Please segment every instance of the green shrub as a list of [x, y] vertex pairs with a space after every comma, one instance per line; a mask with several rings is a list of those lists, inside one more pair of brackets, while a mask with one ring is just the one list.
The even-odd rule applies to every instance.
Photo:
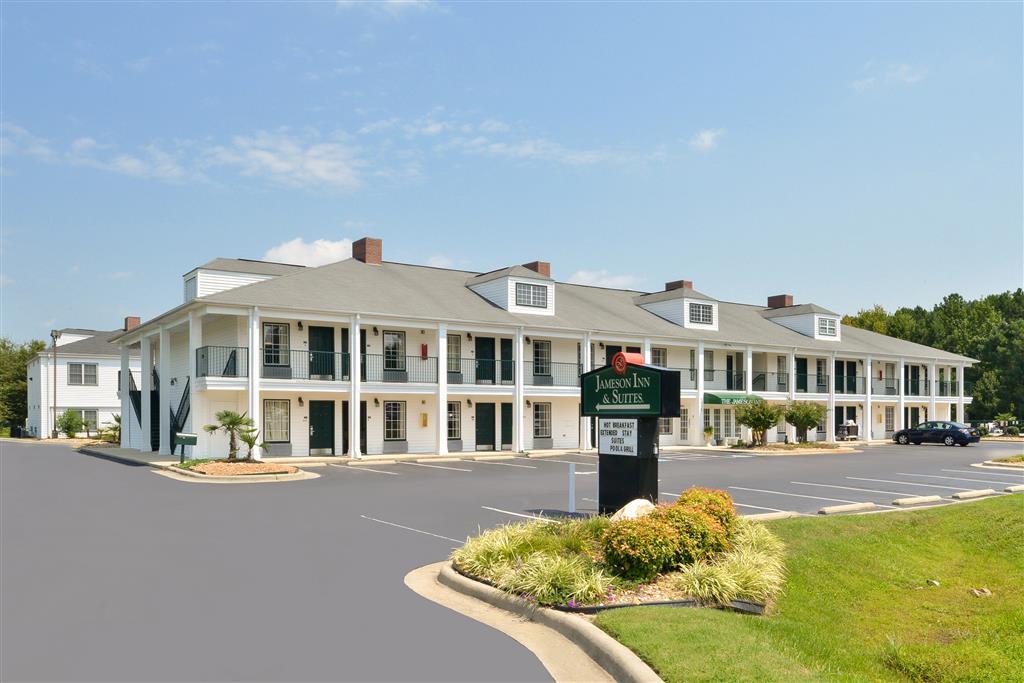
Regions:
[[475, 537], [468, 539], [464, 546], [455, 550], [451, 557], [456, 566], [468, 574], [494, 582], [498, 581], [511, 566], [523, 560], [537, 550], [535, 526], [542, 523], [511, 524], [498, 527]]
[[1006, 428], [1006, 434], [1010, 436], [1020, 436], [1020, 428], [1016, 426], [1011, 425]]
[[641, 518], [614, 522], [602, 534], [602, 547], [605, 561], [614, 572], [623, 578], [640, 581], [647, 581], [653, 579], [661, 571], [675, 562], [680, 542], [679, 534], [675, 527], [661, 515], [650, 514]]
[[677, 566], [708, 559], [726, 550], [729, 544], [725, 530], [718, 521], [702, 510], [693, 506], [673, 504], [660, 506], [650, 515], [663, 520], [675, 529], [678, 539], [672, 565]]
[[737, 521], [732, 543], [733, 549], [737, 551], [745, 551], [765, 553], [780, 558], [785, 549], [783, 542], [764, 525], [741, 517]]
[[85, 424], [79, 412], [69, 409], [59, 415], [55, 423], [55, 427], [59, 432], [64, 433], [67, 437], [72, 438], [85, 429]]
[[600, 542], [602, 533], [611, 523], [608, 517], [602, 516], [595, 516], [590, 518], [562, 521], [555, 523], [538, 525], [537, 534], [546, 537], [546, 543], [556, 552], [583, 553], [589, 555], [598, 555], [600, 548]]
[[674, 579], [675, 587], [682, 592], [694, 598], [704, 604], [715, 605], [727, 605], [731, 600], [736, 598], [739, 592], [739, 587], [733, 575], [724, 567], [703, 561], [698, 561], [681, 569]]
[[607, 594], [611, 579], [604, 572], [580, 556], [555, 555], [546, 553], [533, 553], [519, 566], [505, 573], [497, 583], [504, 590], [532, 598], [542, 605], [579, 604], [590, 604], [601, 601]]
[[699, 487], [692, 487], [682, 492], [675, 504], [681, 506], [689, 506], [696, 507], [710, 516], [717, 521], [725, 531], [728, 537], [732, 536], [738, 516], [733, 501], [727, 492], [722, 490]]

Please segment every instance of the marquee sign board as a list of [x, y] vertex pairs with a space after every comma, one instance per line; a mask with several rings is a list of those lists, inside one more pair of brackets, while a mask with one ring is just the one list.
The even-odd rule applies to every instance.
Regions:
[[639, 453], [638, 448], [638, 437], [639, 431], [637, 419], [622, 418], [608, 419], [600, 418], [598, 422], [598, 447], [599, 453], [604, 454], [637, 457]]
[[611, 365], [583, 374], [581, 378], [581, 397], [582, 415], [599, 417], [618, 416], [643, 417], [679, 417], [679, 372], [653, 366], [636, 364], [627, 361], [624, 354], [616, 354]]

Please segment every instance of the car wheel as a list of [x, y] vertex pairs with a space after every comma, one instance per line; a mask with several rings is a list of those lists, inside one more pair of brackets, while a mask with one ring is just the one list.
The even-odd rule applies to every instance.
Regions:
[[943, 443], [947, 446], [954, 446], [955, 444], [955, 439], [951, 436], [948, 436], [944, 437]]
[[898, 443], [902, 445], [906, 445], [908, 442], [908, 437], [905, 435], [900, 435], [897, 439]]

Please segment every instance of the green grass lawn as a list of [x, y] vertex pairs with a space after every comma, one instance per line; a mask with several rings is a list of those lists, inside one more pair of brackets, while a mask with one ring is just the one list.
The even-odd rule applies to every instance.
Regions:
[[1009, 463], [1024, 462], [1024, 454], [1018, 454], [1018, 455], [996, 458], [993, 460], [996, 462], [1004, 462]]
[[[647, 660], [666, 681], [798, 681], [803, 680], [1024, 681], [1024, 495], [1004, 497], [919, 511], [825, 518], [799, 518], [770, 523], [771, 528], [787, 542], [788, 581], [770, 617], [756, 617], [711, 609], [631, 608], [601, 613], [596, 623]], [[992, 590], [993, 597], [978, 598], [968, 591], [981, 586]], [[927, 585], [928, 578], [939, 581], [939, 587]]]

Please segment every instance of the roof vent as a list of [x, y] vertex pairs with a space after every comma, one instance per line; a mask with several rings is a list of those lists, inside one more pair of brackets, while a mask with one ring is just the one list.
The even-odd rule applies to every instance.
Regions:
[[526, 268], [534, 271], [546, 278], [550, 278], [550, 263], [543, 261], [535, 261], [522, 265]]
[[141, 321], [139, 316], [127, 316], [124, 320], [124, 331], [130, 331], [134, 329], [139, 326]]
[[375, 265], [380, 265], [382, 262], [382, 240], [378, 238], [365, 237], [355, 241], [352, 245], [352, 255], [355, 259], [368, 264]]
[[688, 280], [678, 280], [665, 283], [665, 291], [670, 291], [680, 289], [693, 289], [693, 285], [692, 281]]
[[777, 295], [769, 296], [767, 300], [767, 307], [773, 309], [793, 306], [794, 301], [792, 294], [781, 294]]

